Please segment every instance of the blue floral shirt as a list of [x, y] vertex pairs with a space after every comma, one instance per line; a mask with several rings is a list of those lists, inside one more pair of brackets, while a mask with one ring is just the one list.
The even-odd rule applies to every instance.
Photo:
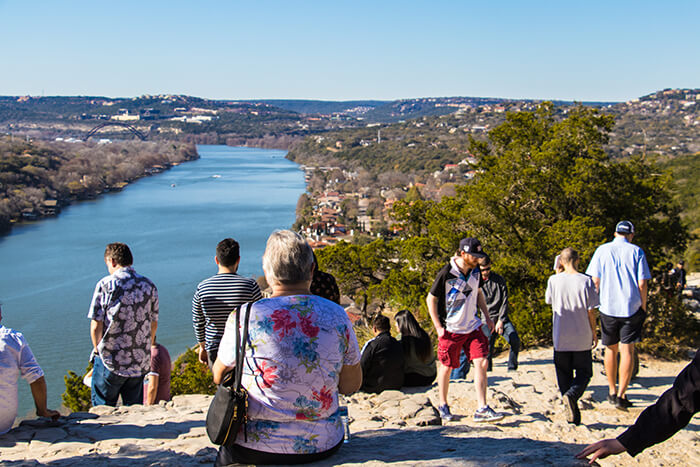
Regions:
[[[246, 351], [243, 384], [249, 393], [249, 418], [246, 442], [242, 433], [237, 437], [236, 444], [260, 451], [287, 454], [324, 452], [339, 443], [343, 436], [342, 425], [338, 415], [338, 387], [339, 375], [343, 365], [357, 365], [360, 360], [359, 346], [350, 320], [342, 307], [321, 297], [310, 295], [297, 295], [263, 299], [252, 304], [250, 314], [248, 347]], [[231, 314], [227, 322], [225, 332], [219, 348], [218, 359], [227, 366], [233, 366], [236, 358], [235, 339], [235, 315]]]
[[132, 267], [124, 267], [105, 277], [97, 283], [88, 315], [90, 319], [103, 322], [103, 336], [97, 348], [105, 367], [111, 372], [124, 377], [138, 377], [144, 375], [150, 371], [151, 322], [157, 322], [159, 306], [157, 289], [149, 279], [135, 272]]

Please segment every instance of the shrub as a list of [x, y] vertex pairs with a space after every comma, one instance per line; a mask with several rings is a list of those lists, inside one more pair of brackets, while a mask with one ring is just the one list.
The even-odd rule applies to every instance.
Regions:
[[213, 381], [213, 377], [208, 365], [201, 363], [198, 359], [198, 353], [195, 347], [187, 350], [181, 355], [175, 361], [171, 375], [171, 396], [186, 394], [214, 394], [216, 390], [216, 386]]
[[641, 352], [645, 352], [657, 357], [671, 359], [683, 358], [687, 357], [687, 351], [697, 349], [700, 344], [700, 323], [683, 303], [679, 300], [675, 294], [668, 294], [661, 292], [649, 293], [647, 309], [648, 315], [645, 321], [643, 338], [637, 347]]
[[[79, 412], [88, 411], [92, 405], [91, 402], [91, 388], [83, 384], [83, 376], [77, 374], [72, 371], [68, 371], [68, 374], [64, 376], [64, 380], [66, 389], [62, 396], [63, 404], [73, 412]], [[86, 369], [85, 374], [92, 369], [92, 363], [90, 363]]]

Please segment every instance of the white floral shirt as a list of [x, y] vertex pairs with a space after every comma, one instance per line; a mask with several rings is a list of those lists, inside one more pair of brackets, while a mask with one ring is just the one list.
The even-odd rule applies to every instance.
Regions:
[[[251, 306], [249, 326], [249, 340], [244, 363], [243, 385], [249, 392], [249, 421], [247, 425], [247, 442], [242, 431], [237, 437], [236, 444], [258, 451], [287, 454], [324, 452], [339, 443], [344, 435], [338, 413], [338, 387], [339, 375], [343, 365], [357, 365], [361, 359], [358, 344], [350, 319], [342, 307], [321, 297], [310, 295], [296, 295], [262, 299]], [[235, 340], [235, 315], [231, 314], [227, 322], [225, 332], [219, 348], [218, 359], [227, 366], [234, 366], [236, 357]], [[240, 308], [242, 314], [247, 305]]]
[[151, 322], [157, 322], [159, 306], [157, 289], [149, 279], [135, 272], [132, 267], [124, 267], [105, 277], [97, 283], [88, 315], [90, 319], [103, 322], [103, 337], [97, 349], [106, 368], [111, 372], [124, 377], [138, 377], [144, 375], [150, 371]]

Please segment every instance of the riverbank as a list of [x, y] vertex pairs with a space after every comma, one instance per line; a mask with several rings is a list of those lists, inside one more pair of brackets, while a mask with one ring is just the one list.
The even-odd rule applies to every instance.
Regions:
[[199, 158], [196, 147], [192, 144], [161, 141], [156, 142], [130, 141], [112, 142], [108, 140], [99, 142], [78, 140], [44, 141], [23, 140], [10, 137], [0, 137], [0, 161], [2, 168], [0, 175], [0, 233], [6, 233], [23, 221], [32, 221], [57, 215], [65, 207], [78, 201], [94, 199], [106, 193], [122, 190], [130, 183], [147, 176], [157, 174], [181, 163]]
[[[686, 362], [666, 362], [643, 356], [640, 376], [632, 382], [628, 395], [636, 406], [627, 412], [618, 411], [606, 402], [607, 386], [601, 362], [594, 362], [594, 376], [581, 402], [583, 424], [577, 427], [565, 422], [562, 402], [557, 390], [550, 349], [536, 349], [521, 353], [519, 369], [515, 372], [506, 371], [506, 353], [496, 358], [493, 372], [489, 374], [489, 402], [494, 409], [507, 415], [502, 421], [494, 424], [477, 424], [471, 419], [476, 406], [471, 378], [450, 384], [450, 399], [453, 412], [463, 417], [443, 426], [430, 424], [439, 421], [430, 416], [436, 404], [437, 387], [417, 388], [406, 394], [393, 391], [377, 396], [359, 393], [348, 398], [352, 437], [331, 459], [311, 465], [376, 466], [463, 466], [467, 465], [572, 466], [587, 465], [573, 457], [584, 445], [603, 438], [616, 436], [634, 421], [639, 413], [669, 387]], [[0, 439], [0, 457], [6, 466], [111, 466], [132, 465], [136, 466], [212, 464], [217, 453], [205, 435], [204, 422], [210, 396], [177, 396], [172, 402], [150, 407], [137, 406], [116, 408], [96, 407], [89, 413], [77, 413], [53, 423], [45, 420], [29, 420]], [[688, 427], [663, 444], [650, 448], [635, 458], [625, 454], [599, 462], [603, 466], [659, 465], [682, 466], [700, 463], [700, 421], [696, 416]]]

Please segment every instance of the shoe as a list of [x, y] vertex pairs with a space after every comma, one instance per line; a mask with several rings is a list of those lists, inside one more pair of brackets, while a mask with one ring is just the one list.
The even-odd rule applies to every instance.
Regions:
[[633, 404], [625, 397], [616, 397], [616, 401], [615, 406], [617, 409], [626, 411], [628, 408], [633, 407]]
[[477, 410], [474, 415], [474, 422], [492, 422], [500, 420], [504, 418], [504, 414], [497, 413], [488, 406]]
[[608, 394], [607, 399], [608, 402], [613, 405], [617, 406], [617, 396], [614, 394]]
[[563, 397], [564, 404], [566, 409], [566, 421], [575, 425], [579, 425], [581, 420], [580, 411], [578, 407], [577, 400], [572, 396], [566, 393]]
[[450, 421], [453, 419], [453, 415], [451, 413], [448, 405], [441, 405], [443, 406], [438, 406], [438, 410], [440, 417], [443, 421]]

